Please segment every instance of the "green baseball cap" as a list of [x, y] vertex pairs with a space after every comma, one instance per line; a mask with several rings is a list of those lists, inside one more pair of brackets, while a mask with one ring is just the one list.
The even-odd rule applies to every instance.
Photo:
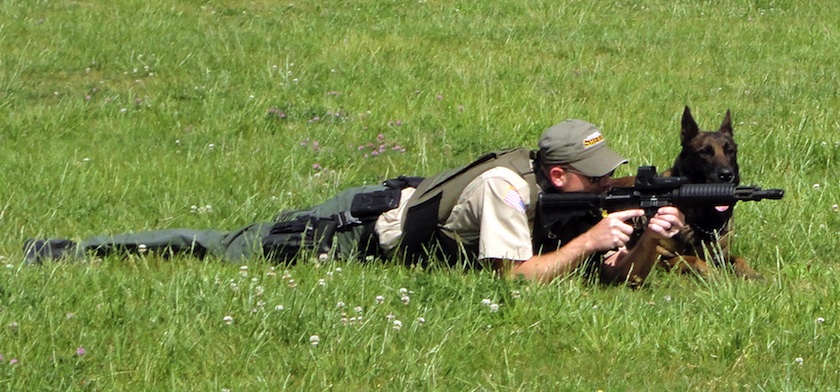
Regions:
[[628, 161], [609, 148], [605, 139], [596, 126], [581, 120], [570, 119], [558, 124], [553, 125], [544, 132], [539, 141], [539, 158], [542, 164], [557, 164], [568, 165], [587, 176], [598, 177], [606, 175]]

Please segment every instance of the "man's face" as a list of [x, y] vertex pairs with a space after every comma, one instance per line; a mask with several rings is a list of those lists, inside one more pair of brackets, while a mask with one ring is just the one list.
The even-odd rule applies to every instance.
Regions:
[[610, 186], [610, 178], [612, 173], [606, 175], [599, 178], [593, 178], [578, 172], [572, 168], [557, 166], [549, 170], [551, 181], [560, 192], [576, 192], [599, 193], [607, 191]]

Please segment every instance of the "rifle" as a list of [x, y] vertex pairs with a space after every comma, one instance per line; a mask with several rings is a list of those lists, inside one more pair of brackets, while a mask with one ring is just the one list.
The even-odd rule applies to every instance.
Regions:
[[592, 211], [600, 209], [609, 212], [641, 208], [650, 219], [660, 207], [673, 205], [677, 207], [734, 205], [737, 201], [760, 201], [766, 199], [780, 200], [784, 195], [784, 189], [763, 189], [753, 186], [737, 186], [733, 184], [718, 183], [708, 184], [689, 184], [686, 177], [658, 177], [655, 166], [639, 166], [634, 187], [615, 187], [602, 194], [578, 192], [560, 193], [541, 193], [539, 197], [538, 212], [543, 228], [550, 228], [558, 223], [563, 224], [574, 218], [584, 217]]

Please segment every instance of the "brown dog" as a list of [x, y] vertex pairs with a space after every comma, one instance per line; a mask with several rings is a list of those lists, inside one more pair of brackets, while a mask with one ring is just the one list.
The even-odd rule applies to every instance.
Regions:
[[[709, 269], [708, 260], [718, 266], [730, 266], [736, 275], [749, 279], [759, 278], [759, 274], [747, 264], [743, 258], [731, 255], [729, 251], [732, 234], [733, 205], [709, 206], [684, 207], [680, 210], [685, 216], [686, 225], [678, 235], [670, 239], [661, 241], [658, 248], [663, 264], [669, 269], [677, 269], [682, 273], [694, 271], [701, 275], [708, 275]], [[662, 173], [663, 176], [686, 177], [690, 183], [698, 184], [713, 183], [731, 183], [738, 186], [740, 179], [737, 158], [737, 145], [734, 140], [730, 112], [727, 112], [719, 129], [713, 132], [701, 131], [693, 117], [687, 105], [682, 116], [681, 144], [682, 149], [671, 168]], [[634, 177], [615, 179], [615, 186], [631, 186]]]

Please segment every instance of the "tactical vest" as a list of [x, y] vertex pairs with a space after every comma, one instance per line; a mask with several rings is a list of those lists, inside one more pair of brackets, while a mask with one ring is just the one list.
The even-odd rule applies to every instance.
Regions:
[[420, 183], [415, 192], [408, 202], [405, 214], [402, 220], [403, 235], [398, 252], [409, 263], [413, 263], [430, 253], [429, 246], [434, 246], [435, 238], [439, 228], [446, 223], [462, 192], [470, 182], [486, 171], [498, 167], [508, 168], [523, 178], [529, 185], [531, 196], [530, 205], [536, 205], [540, 191], [533, 168], [532, 160], [536, 158], [536, 152], [525, 148], [517, 148], [491, 152], [486, 154], [469, 164], [426, 179]]

